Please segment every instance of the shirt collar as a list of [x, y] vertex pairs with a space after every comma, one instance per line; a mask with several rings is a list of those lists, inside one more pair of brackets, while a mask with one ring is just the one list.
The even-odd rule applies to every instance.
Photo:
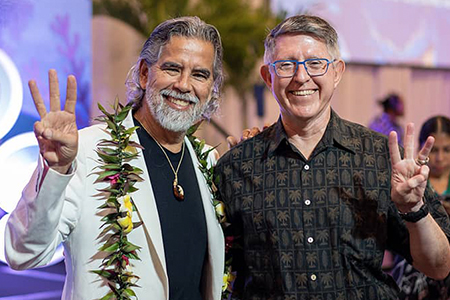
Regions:
[[[331, 109], [331, 116], [323, 137], [319, 142], [314, 152], [330, 147], [338, 147], [351, 152], [355, 153], [355, 139], [360, 140], [359, 137], [355, 136], [354, 131], [347, 121], [341, 119], [335, 111]], [[288, 145], [288, 137], [285, 130], [280, 116], [277, 122], [273, 125], [268, 137], [269, 142], [268, 149], [268, 153], [271, 154], [283, 145]]]

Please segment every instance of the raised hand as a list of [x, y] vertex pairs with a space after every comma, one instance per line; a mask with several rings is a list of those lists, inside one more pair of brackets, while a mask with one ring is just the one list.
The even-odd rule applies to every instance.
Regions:
[[430, 152], [434, 143], [434, 139], [430, 135], [419, 152], [417, 159], [414, 159], [414, 125], [410, 122], [406, 128], [404, 143], [404, 158], [401, 159], [396, 132], [392, 131], [389, 135], [389, 146], [392, 170], [391, 186], [392, 184], [391, 197], [400, 212], [405, 213], [419, 210], [423, 203], [422, 199], [426, 187], [429, 174], [429, 168], [426, 164]]
[[48, 113], [40, 93], [34, 80], [29, 80], [29, 86], [35, 106], [40, 116], [41, 120], [34, 123], [34, 132], [38, 141], [40, 152], [46, 161], [49, 167], [63, 174], [67, 172], [76, 156], [78, 147], [78, 133], [75, 115], [75, 108], [77, 96], [77, 86], [75, 77], [71, 74], [67, 79], [67, 88], [65, 105], [64, 110], [61, 110], [60, 103], [60, 96], [58, 78], [55, 70], [49, 70], [48, 75], [49, 80], [50, 110]]

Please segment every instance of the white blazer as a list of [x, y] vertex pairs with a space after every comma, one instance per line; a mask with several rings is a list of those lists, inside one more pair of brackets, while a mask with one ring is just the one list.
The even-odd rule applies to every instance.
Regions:
[[[98, 193], [97, 189], [107, 185], [103, 183], [94, 185], [96, 175], [88, 176], [97, 165], [94, 149], [100, 139], [110, 137], [103, 131], [104, 125], [96, 125], [80, 130], [78, 155], [74, 164], [74, 173], [67, 175], [62, 175], [50, 169], [43, 175], [42, 158], [30, 181], [22, 192], [22, 197], [15, 210], [10, 214], [5, 233], [5, 252], [8, 263], [14, 269], [26, 269], [45, 265], [50, 261], [57, 246], [63, 241], [67, 272], [62, 299], [98, 299], [110, 292], [99, 276], [89, 271], [98, 269], [104, 256], [97, 250], [103, 243], [97, 239], [100, 232], [101, 218], [97, 207], [104, 202], [92, 196]], [[148, 172], [143, 172], [144, 181], [135, 184], [139, 190], [131, 195], [138, 209], [133, 214], [133, 221], [142, 221], [143, 225], [133, 230], [128, 236], [129, 240], [142, 248], [139, 254], [141, 261], [131, 260], [135, 274], [141, 279], [136, 283], [142, 287], [134, 289], [139, 299], [169, 300], [169, 291], [164, 248], [158, 213]], [[216, 218], [209, 190], [202, 173], [195, 168], [203, 203], [207, 228], [207, 256], [203, 276], [202, 291], [204, 300], [220, 300], [224, 266], [224, 240], [222, 230]], [[143, 154], [140, 149], [139, 158], [132, 161], [131, 165], [147, 170]], [[186, 144], [194, 164], [199, 164], [190, 142], [186, 138]], [[130, 112], [123, 124], [127, 127], [134, 126]], [[131, 139], [139, 142], [136, 132]], [[211, 154], [211, 164], [216, 161]]]

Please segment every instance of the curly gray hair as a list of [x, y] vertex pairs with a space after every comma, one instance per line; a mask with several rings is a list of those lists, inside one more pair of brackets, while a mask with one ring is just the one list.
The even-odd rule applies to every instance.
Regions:
[[220, 91], [223, 84], [224, 76], [222, 60], [223, 55], [223, 51], [220, 34], [214, 26], [206, 23], [199, 18], [195, 17], [181, 17], [167, 20], [158, 25], [153, 31], [145, 43], [142, 49], [137, 63], [132, 67], [128, 73], [126, 82], [128, 102], [134, 102], [134, 108], [137, 109], [141, 106], [145, 93], [145, 87], [141, 87], [139, 81], [140, 76], [139, 67], [142, 60], [150, 67], [156, 63], [160, 56], [161, 52], [161, 48], [169, 42], [172, 36], [178, 36], [192, 38], [196, 38], [213, 43], [215, 55], [213, 70], [213, 74], [214, 84], [212, 96], [203, 115], [206, 118], [210, 118], [217, 109], [219, 104], [220, 95]]

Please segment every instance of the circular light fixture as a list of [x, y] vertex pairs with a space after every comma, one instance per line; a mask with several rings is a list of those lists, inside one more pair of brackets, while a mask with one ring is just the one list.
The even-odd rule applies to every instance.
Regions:
[[[39, 156], [39, 147], [34, 132], [28, 132], [12, 137], [0, 146], [0, 166], [2, 166], [2, 172], [0, 172], [0, 189], [4, 195], [0, 199], [0, 206], [5, 212], [10, 213], [16, 206], [21, 196], [22, 191], [31, 177], [33, 172], [36, 167], [36, 161]], [[0, 249], [4, 249], [4, 235], [8, 214], [0, 218]], [[50, 263], [50, 265], [60, 262], [63, 258], [63, 247], [59, 245]], [[6, 263], [4, 255], [4, 251], [0, 251], [0, 260]]]
[[5, 52], [0, 49], [0, 125], [0, 139], [8, 133], [15, 123], [21, 111], [23, 100], [23, 91], [22, 82], [18, 70], [13, 62]]
[[29, 180], [37, 164], [37, 159], [39, 156], [39, 150], [36, 138], [33, 132], [27, 132], [13, 137], [9, 139], [0, 146], [0, 165], [2, 169], [0, 173], [0, 190], [2, 190], [3, 195], [0, 199], [0, 206], [5, 212], [9, 213], [16, 207], [17, 203], [21, 196], [22, 191], [26, 184]]

